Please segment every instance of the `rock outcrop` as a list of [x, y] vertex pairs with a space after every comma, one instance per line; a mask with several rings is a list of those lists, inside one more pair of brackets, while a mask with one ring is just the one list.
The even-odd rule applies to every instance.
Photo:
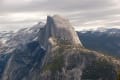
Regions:
[[[48, 16], [47, 20], [47, 24], [46, 24], [44, 29], [42, 29], [41, 33], [43, 40], [40, 40], [40, 43], [47, 49], [47, 53], [43, 61], [42, 69], [41, 70], [39, 74], [40, 80], [88, 80], [86, 79], [95, 80], [116, 80], [116, 68], [117, 70], [119, 65], [120, 67], [120, 61], [108, 56], [106, 56], [100, 53], [93, 51], [88, 50], [83, 47], [76, 33], [68, 21], [68, 20], [65, 19], [55, 15], [56, 16], [50, 17]], [[43, 38], [44, 35], [45, 38]], [[103, 73], [104, 71], [104, 75]]]
[[49, 41], [47, 40], [55, 38], [60, 41], [61, 40], [65, 40], [69, 42], [69, 44], [76, 46], [81, 46], [82, 48], [82, 44], [79, 39], [77, 35], [77, 34], [72, 26], [69, 21], [69, 20], [57, 15], [53, 16], [54, 17], [48, 16], [47, 18], [47, 22], [45, 26], [45, 27], [40, 30], [40, 43], [43, 47], [48, 48], [49, 42], [48, 44]]
[[117, 74], [116, 69], [117, 71], [120, 67], [120, 61], [115, 58], [108, 56], [106, 56], [101, 53], [100, 53], [86, 49], [82, 46], [82, 44], [79, 39], [76, 33], [71, 25], [68, 20], [61, 17], [57, 15], [56, 15], [52, 17], [48, 16], [46, 25], [44, 26], [46, 27], [41, 28], [39, 34], [38, 38], [39, 37], [37, 41], [32, 41], [26, 44], [21, 48], [19, 49], [14, 49], [16, 50], [12, 52], [11, 55], [7, 61], [5, 69], [3, 71], [2, 78], [0, 78], [0, 80], [116, 80], [117, 76]]

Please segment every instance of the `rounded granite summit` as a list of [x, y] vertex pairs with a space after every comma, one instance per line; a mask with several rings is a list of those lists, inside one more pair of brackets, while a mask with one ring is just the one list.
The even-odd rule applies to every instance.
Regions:
[[[48, 43], [47, 43], [49, 39], [49, 38], [53, 37], [59, 40], [61, 40], [70, 41], [68, 42], [72, 45], [77, 45], [82, 46], [82, 44], [78, 37], [77, 33], [76, 32], [71, 24], [68, 19], [65, 18], [58, 15], [53, 15], [55, 16], [48, 16], [47, 18], [47, 22], [43, 30], [42, 28], [40, 32], [40, 37], [42, 37], [42, 40], [40, 41], [42, 45], [46, 47]], [[45, 36], [43, 39], [43, 34]]]

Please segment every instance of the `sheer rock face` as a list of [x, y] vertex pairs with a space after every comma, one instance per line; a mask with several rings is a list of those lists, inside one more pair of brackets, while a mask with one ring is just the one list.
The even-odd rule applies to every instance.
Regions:
[[[47, 25], [46, 23], [45, 28], [41, 29], [40, 38], [42, 38], [40, 41], [41, 45], [47, 49], [47, 52], [45, 57], [43, 61], [42, 69], [39, 76], [40, 78], [40, 80], [88, 80], [86, 79], [95, 80], [116, 80], [116, 74], [115, 69], [116, 64], [117, 66], [120, 65], [120, 62], [116, 60], [118, 62], [114, 62], [114, 58], [108, 57], [96, 52], [88, 50], [82, 47], [82, 45], [76, 33], [73, 28], [70, 24], [68, 20], [56, 15], [52, 17], [49, 17], [48, 15], [47, 21]], [[106, 71], [104, 75], [102, 75], [104, 70], [105, 71]], [[94, 75], [89, 73], [93, 71]], [[109, 74], [105, 76], [104, 76], [105, 74]], [[76, 46], [76, 45], [80, 45], [81, 46]], [[105, 63], [104, 61], [105, 59]], [[94, 68], [91, 68], [92, 67]]]
[[[56, 15], [52, 17], [48, 16], [47, 21], [47, 25], [46, 23], [45, 28], [41, 29], [40, 38], [42, 38], [40, 41], [41, 45], [47, 49], [47, 52], [45, 57], [43, 61], [42, 69], [39, 74], [40, 80], [85, 80], [89, 79], [92, 80], [106, 80], [104, 79], [111, 80], [115, 80], [116, 78], [115, 67], [113, 66], [120, 65], [120, 62], [116, 60], [118, 62], [113, 62], [114, 60], [114, 58], [108, 57], [96, 52], [88, 50], [82, 47], [82, 45], [76, 33], [73, 28], [70, 24], [68, 20]], [[102, 75], [104, 70], [106, 71], [104, 75]], [[94, 74], [91, 75], [90, 72], [92, 72], [92, 70]], [[109, 74], [108, 75], [104, 76], [105, 74]], [[76, 45], [80, 45], [81, 46], [76, 46]], [[105, 63], [104, 61], [105, 59]], [[92, 67], [94, 68], [91, 68]]]
[[[48, 17], [47, 20], [47, 24], [41, 29], [38, 37], [39, 37], [38, 41], [32, 41], [29, 43], [25, 44], [25, 46], [20, 49], [15, 49], [17, 50], [13, 51], [8, 61], [7, 62], [4, 72], [2, 75], [2, 79], [1, 77], [0, 80], [89, 80], [116, 80], [116, 71], [117, 67], [120, 67], [120, 61], [114, 58], [107, 56], [101, 54], [94, 51], [90, 51], [90, 50], [84, 48], [79, 40], [77, 35], [76, 33], [69, 23], [69, 21], [59, 16], [55, 16], [51, 17]], [[41, 49], [41, 45], [45, 48], [45, 49], [42, 48]], [[80, 46], [75, 46], [78, 45]], [[46, 50], [47, 48], [47, 53]]]
[[57, 38], [59, 40], [64, 40], [69, 41], [69, 43], [75, 46], [79, 45], [80, 46], [82, 47], [82, 45], [77, 35], [77, 34], [72, 26], [69, 21], [69, 20], [66, 19], [60, 16], [56, 15], [52, 17], [48, 16], [47, 18], [47, 22], [45, 26], [45, 27], [40, 30], [40, 41], [41, 45], [45, 47], [46, 48], [48, 48], [48, 42], [50, 41], [48, 41], [50, 37], [55, 38]]

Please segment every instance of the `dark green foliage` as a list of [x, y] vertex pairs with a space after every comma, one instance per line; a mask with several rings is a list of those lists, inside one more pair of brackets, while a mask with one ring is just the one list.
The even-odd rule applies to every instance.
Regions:
[[111, 80], [116, 80], [116, 74], [115, 76], [116, 72], [111, 64], [104, 60], [99, 61], [101, 60], [97, 61], [95, 61], [90, 65], [86, 67], [83, 71], [82, 79], [85, 80], [83, 79], [97, 80], [99, 79], [104, 80], [108, 79]]
[[59, 43], [65, 45], [70, 45], [71, 44], [70, 41], [66, 40], [63, 40], [61, 39], [60, 38]]
[[63, 57], [61, 56], [55, 56], [55, 59], [50, 63], [46, 65], [45, 64], [44, 70], [49, 70], [53, 72], [51, 73], [55, 73], [57, 71], [61, 71], [62, 68], [64, 64]]
[[117, 73], [117, 80], [120, 80], [120, 69]]
[[71, 45], [69, 44], [70, 42], [66, 40], [61, 40], [63, 39], [59, 40], [56, 40], [59, 46], [60, 47], [53, 52], [51, 53], [54, 54], [53, 58], [51, 60], [51, 62], [50, 62], [45, 65], [43, 70], [46, 70], [44, 71], [49, 70], [53, 73], [56, 73], [56, 71], [61, 71], [61, 70], [64, 65], [64, 55], [63, 57], [64, 54], [63, 53], [65, 49], [67, 49], [71, 48]]

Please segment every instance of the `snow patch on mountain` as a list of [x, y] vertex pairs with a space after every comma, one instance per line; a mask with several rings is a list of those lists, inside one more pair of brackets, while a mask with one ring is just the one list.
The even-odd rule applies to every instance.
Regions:
[[0, 45], [1, 47], [0, 53], [5, 52], [5, 53], [9, 53], [13, 51], [16, 47], [19, 48], [23, 48], [21, 47], [27, 43], [29, 43], [29, 42], [38, 40], [38, 34], [40, 30], [40, 28], [44, 27], [45, 24], [41, 22], [37, 24], [32, 27], [20, 29], [20, 30], [15, 32], [11, 31], [1, 31], [0, 34], [0, 40], [1, 44], [5, 44], [4, 45]]

